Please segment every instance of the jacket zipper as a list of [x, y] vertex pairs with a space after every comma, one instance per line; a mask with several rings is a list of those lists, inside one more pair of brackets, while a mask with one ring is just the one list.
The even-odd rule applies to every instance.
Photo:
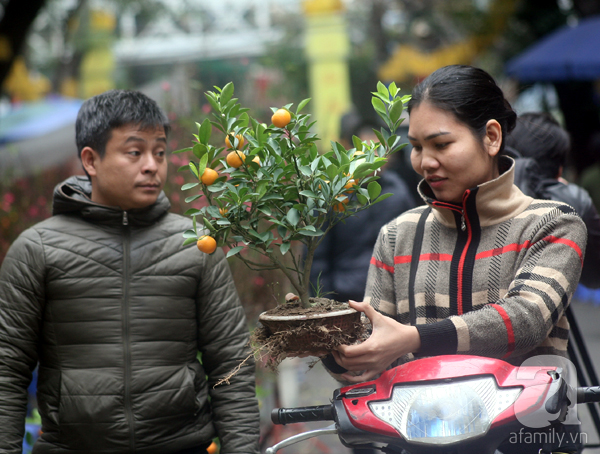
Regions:
[[466, 190], [463, 196], [462, 208], [459, 208], [455, 205], [437, 201], [433, 202], [434, 206], [450, 209], [460, 214], [460, 228], [462, 232], [467, 232], [467, 240], [461, 252], [458, 268], [457, 279], [458, 279], [457, 286], [457, 311], [458, 315], [463, 315], [463, 292], [464, 266], [466, 259], [466, 255], [469, 249], [471, 243], [472, 237], [471, 225], [468, 219], [466, 207], [466, 202], [471, 192], [470, 190]]
[[122, 223], [124, 227], [123, 252], [123, 293], [122, 316], [123, 343], [124, 359], [124, 406], [126, 417], [128, 422], [130, 438], [130, 447], [132, 452], [135, 452], [134, 418], [133, 417], [131, 397], [131, 366], [130, 361], [131, 357], [130, 346], [129, 305], [129, 289], [130, 267], [130, 232], [127, 212], [123, 210], [123, 218]]
[[471, 244], [472, 238], [471, 224], [468, 221], [466, 206], [466, 202], [471, 192], [470, 190], [466, 190], [463, 196], [463, 202], [461, 218], [461, 229], [463, 232], [467, 229], [467, 240], [462, 251], [458, 267], [458, 280], [457, 309], [458, 315], [463, 315], [463, 285], [465, 276], [464, 275], [464, 267], [467, 253]]

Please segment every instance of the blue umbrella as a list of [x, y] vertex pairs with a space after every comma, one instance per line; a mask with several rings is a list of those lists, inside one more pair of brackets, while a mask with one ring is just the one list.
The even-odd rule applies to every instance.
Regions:
[[545, 37], [518, 56], [510, 60], [507, 64], [505, 70], [507, 74], [523, 82], [557, 82], [571, 80], [594, 80], [600, 78], [600, 15], [583, 19], [574, 27], [565, 26]]

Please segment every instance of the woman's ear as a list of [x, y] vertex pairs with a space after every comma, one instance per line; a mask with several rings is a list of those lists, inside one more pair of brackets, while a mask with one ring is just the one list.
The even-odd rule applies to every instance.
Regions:
[[98, 153], [90, 147], [88, 146], [82, 149], [80, 154], [81, 158], [82, 165], [86, 172], [90, 177], [96, 176], [97, 172], [96, 168], [97, 164], [101, 159]]
[[495, 157], [499, 153], [502, 142], [502, 130], [501, 126], [497, 120], [493, 119], [487, 122], [484, 140], [484, 145], [488, 154], [492, 157]]

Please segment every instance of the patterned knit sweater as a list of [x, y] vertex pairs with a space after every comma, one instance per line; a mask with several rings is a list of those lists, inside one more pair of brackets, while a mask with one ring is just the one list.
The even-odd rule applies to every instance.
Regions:
[[[531, 199], [513, 185], [514, 161], [504, 156], [501, 161], [501, 176], [465, 192], [462, 205], [436, 201], [425, 180], [420, 183], [419, 190], [426, 203], [433, 208], [427, 217], [414, 287], [416, 323], [421, 339], [421, 348], [417, 355], [468, 354], [500, 358], [519, 366], [526, 358], [540, 354], [554, 354], [565, 355], [569, 328], [565, 311], [579, 280], [586, 243], [586, 226], [570, 206], [557, 202]], [[364, 299], [380, 312], [405, 324], [410, 324], [408, 288], [412, 251], [417, 223], [426, 205], [406, 212], [382, 228], [373, 252]], [[396, 365], [410, 359], [409, 355], [398, 360]]]

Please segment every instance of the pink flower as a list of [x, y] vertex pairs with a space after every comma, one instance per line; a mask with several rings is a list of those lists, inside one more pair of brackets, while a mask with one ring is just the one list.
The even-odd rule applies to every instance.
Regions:
[[254, 285], [260, 287], [264, 286], [265, 282], [265, 280], [263, 277], [259, 276], [257, 276], [254, 280]]
[[3, 197], [4, 202], [8, 203], [10, 205], [15, 202], [15, 197], [13, 193], [9, 192], [7, 193], [5, 193]]

